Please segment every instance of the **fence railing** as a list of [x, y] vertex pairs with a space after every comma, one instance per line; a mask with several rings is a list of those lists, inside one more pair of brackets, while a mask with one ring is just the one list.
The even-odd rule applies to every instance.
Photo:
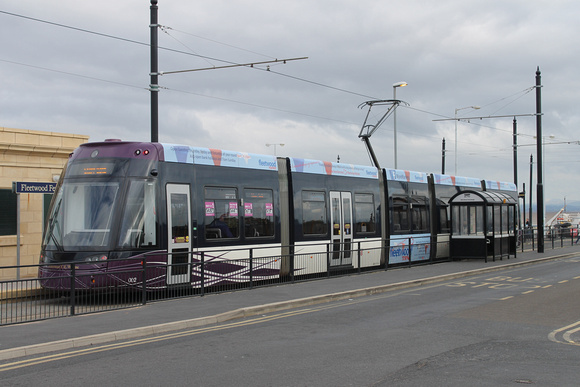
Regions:
[[[546, 227], [543, 232], [544, 240], [544, 249], [555, 249], [578, 244], [580, 233], [578, 228], [566, 228]], [[519, 231], [518, 246], [520, 246], [522, 251], [527, 250], [537, 250], [538, 244], [538, 230], [536, 226], [532, 228], [526, 228]]]
[[[374, 270], [387, 270], [393, 266], [425, 264], [447, 261], [448, 257], [432, 259], [427, 252], [435, 247], [432, 243], [407, 237], [392, 237], [390, 247], [384, 247], [380, 240], [372, 243], [357, 242], [345, 244], [299, 245], [288, 248], [289, 253], [281, 255], [269, 255], [264, 248], [246, 248], [185, 253], [190, 257], [184, 262], [168, 263], [160, 262], [159, 257], [164, 256], [167, 260], [168, 254], [159, 252], [144, 254], [133, 260], [109, 260], [104, 264], [95, 264], [89, 271], [82, 264], [62, 262], [57, 265], [59, 269], [48, 278], [44, 277], [0, 281], [0, 326], [46, 319], [129, 308], [164, 299], [197, 296], [212, 293], [274, 285], [286, 282], [304, 281], [327, 278], [333, 276], [358, 274]], [[576, 236], [560, 233], [545, 240], [545, 249], [568, 246], [576, 243]], [[45, 270], [56, 264], [0, 267], [1, 273], [15, 273], [18, 268], [26, 272]], [[534, 248], [534, 243], [537, 233], [520, 233], [519, 244], [523, 251]], [[390, 254], [398, 259], [387, 260]], [[168, 272], [178, 279], [167, 277]]]

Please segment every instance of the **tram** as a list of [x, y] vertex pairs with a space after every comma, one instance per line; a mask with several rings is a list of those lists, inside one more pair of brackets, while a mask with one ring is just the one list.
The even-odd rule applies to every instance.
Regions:
[[[200, 287], [243, 281], [251, 276], [254, 280], [279, 278], [291, 275], [313, 275], [335, 269], [362, 268], [448, 259], [450, 227], [447, 200], [462, 189], [486, 189], [485, 181], [467, 178], [286, 157], [280, 157], [172, 144], [107, 140], [103, 142], [83, 144], [72, 153], [58, 183], [51, 205], [42, 243], [39, 273], [41, 285], [49, 289], [66, 289], [71, 287], [70, 273], [76, 271], [75, 287], [79, 289], [99, 289], [113, 287], [144, 287], [151, 290], [180, 286]], [[260, 265], [241, 264], [251, 250], [253, 258], [260, 258]], [[508, 184], [497, 184], [503, 189], [517, 190]], [[140, 270], [146, 264], [148, 271]]]

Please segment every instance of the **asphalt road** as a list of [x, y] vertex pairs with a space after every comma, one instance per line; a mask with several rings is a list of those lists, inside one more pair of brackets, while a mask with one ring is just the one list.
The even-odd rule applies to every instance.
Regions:
[[0, 363], [0, 383], [4, 386], [44, 385], [75, 386], [133, 385], [216, 386], [233, 385], [246, 386], [503, 386], [527, 384], [547, 386], [575, 386], [580, 378], [580, 267], [580, 258], [568, 258], [367, 296], [265, 314], [218, 324], [134, 339], [9, 360]]

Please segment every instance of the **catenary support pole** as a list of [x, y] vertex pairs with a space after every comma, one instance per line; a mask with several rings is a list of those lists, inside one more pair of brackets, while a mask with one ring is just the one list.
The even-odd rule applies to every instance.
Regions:
[[544, 208], [543, 185], [542, 160], [542, 143], [543, 139], [542, 134], [542, 120], [541, 97], [541, 73], [538, 66], [536, 73], [536, 107], [537, 145], [537, 204], [537, 209], [538, 241], [538, 253], [544, 253]]
[[533, 216], [532, 218], [533, 212], [532, 208], [533, 192], [533, 154], [531, 154], [530, 157], [530, 185], [529, 210], [529, 214], [528, 218], [530, 222], [530, 227], [532, 235], [532, 246], [534, 246], [534, 238], [532, 225], [533, 221]]
[[445, 138], [443, 138], [442, 143], [442, 174], [445, 174]]
[[158, 11], [157, 0], [151, 0], [150, 13], [150, 57], [151, 63], [150, 82], [151, 104], [151, 142], [158, 142], [158, 94], [159, 90], [158, 81]]
[[517, 166], [518, 168], [517, 161], [517, 122], [516, 117], [514, 117], [513, 122], [513, 160], [514, 182], [515, 185], [518, 190], [518, 171]]

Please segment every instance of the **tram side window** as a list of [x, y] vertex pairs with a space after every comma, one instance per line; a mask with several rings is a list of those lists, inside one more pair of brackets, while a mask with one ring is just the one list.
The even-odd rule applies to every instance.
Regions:
[[428, 208], [425, 204], [414, 203], [411, 208], [412, 231], [416, 233], [420, 233], [429, 232], [429, 227]]
[[321, 191], [302, 191], [302, 214], [303, 212], [302, 226], [304, 235], [323, 235], [327, 234], [328, 230], [325, 192]]
[[142, 181], [132, 181], [127, 195], [119, 240], [119, 247], [132, 247], [157, 246], [157, 235], [155, 202], [156, 204], [155, 186], [152, 182]]
[[448, 206], [441, 206], [439, 210], [439, 215], [440, 231], [443, 233], [450, 233], [450, 224], [448, 216]]
[[409, 205], [406, 198], [400, 197], [394, 197], [392, 200], [392, 233], [397, 234], [408, 233], [410, 232], [409, 211]]
[[244, 233], [245, 237], [255, 237], [274, 236], [274, 218], [273, 195], [272, 190], [260, 189], [244, 189]]
[[374, 199], [372, 194], [355, 194], [355, 229], [357, 233], [374, 233], [376, 230], [375, 207], [374, 203]]
[[171, 193], [170, 204], [171, 202], [171, 237], [175, 243], [183, 243], [189, 241], [189, 234], [190, 226], [189, 228], [188, 199], [188, 195], [183, 193]]
[[206, 187], [204, 199], [205, 207], [205, 235], [206, 239], [235, 238], [239, 238], [239, 219], [238, 196], [236, 188], [222, 187]]

